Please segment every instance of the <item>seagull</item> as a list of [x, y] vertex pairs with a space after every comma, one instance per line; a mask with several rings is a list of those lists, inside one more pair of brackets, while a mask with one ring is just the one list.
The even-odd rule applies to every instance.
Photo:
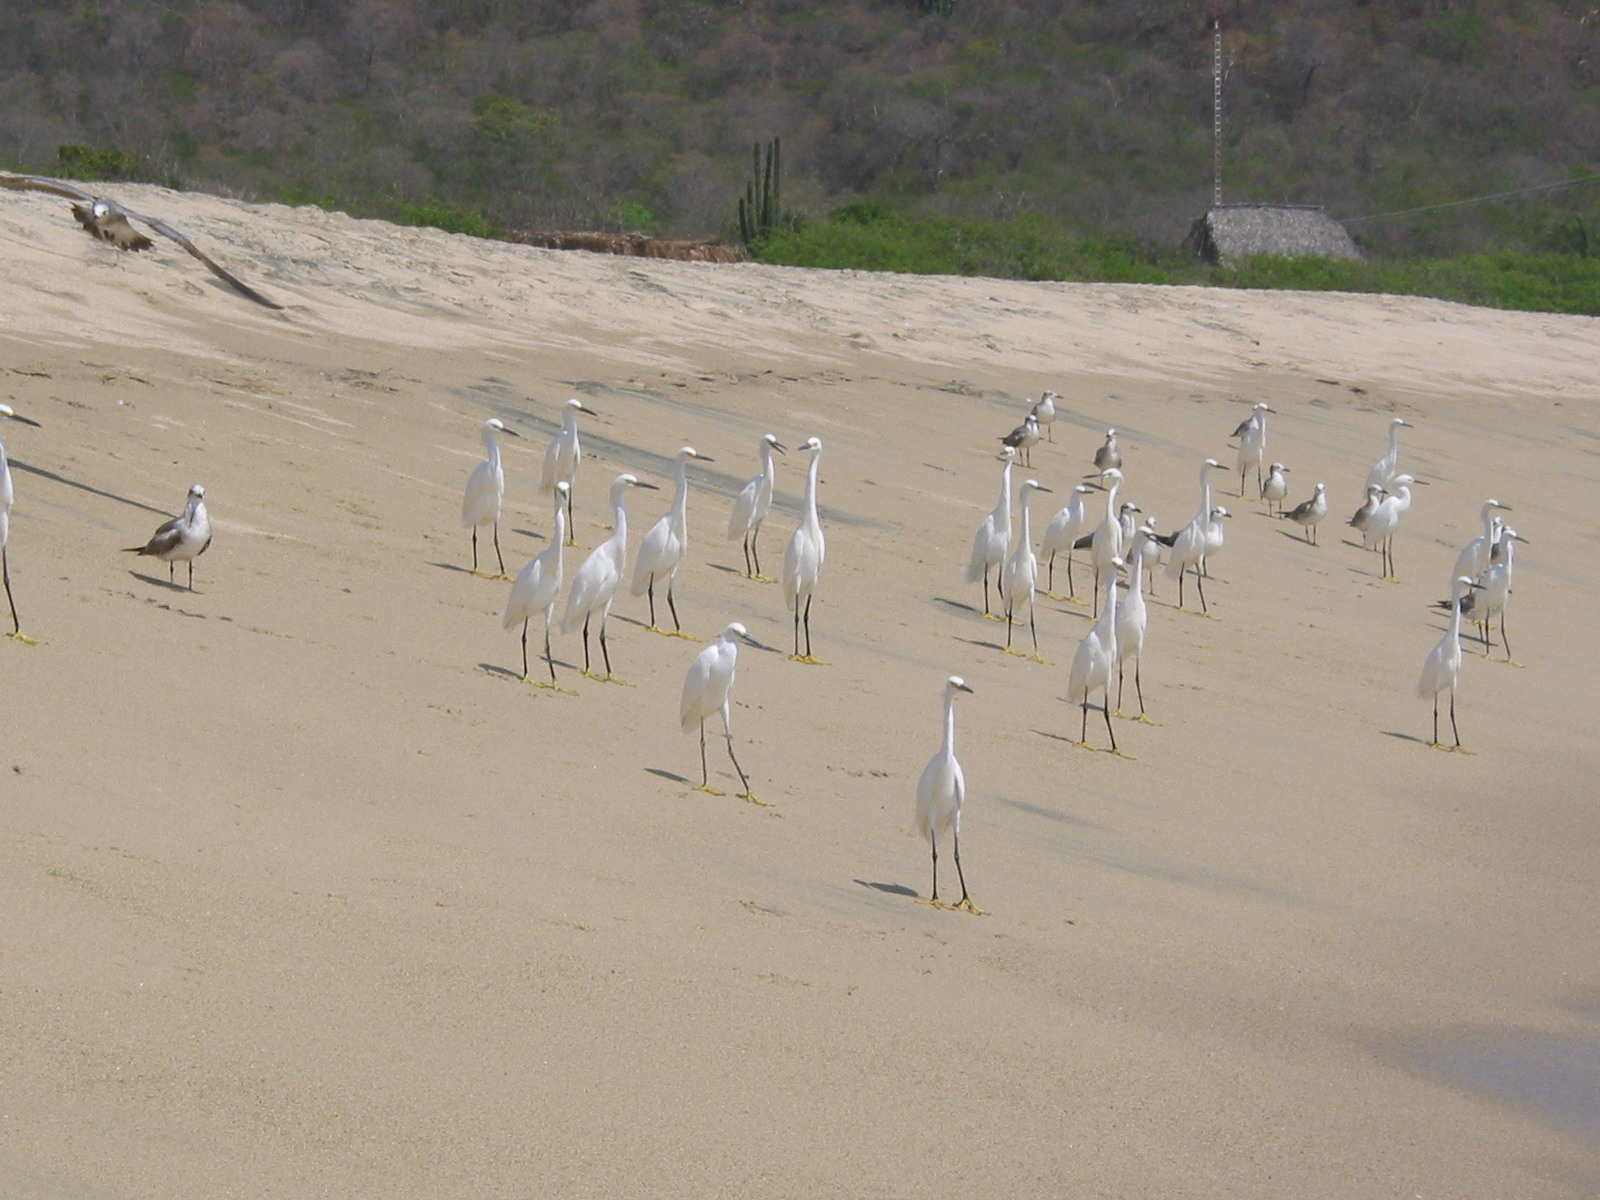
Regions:
[[1286, 498], [1288, 489], [1286, 475], [1291, 470], [1282, 463], [1274, 462], [1270, 467], [1267, 478], [1261, 489], [1261, 496], [1268, 502], [1269, 512], [1277, 511], [1281, 512], [1282, 501]]
[[1296, 506], [1292, 511], [1279, 514], [1299, 525], [1305, 530], [1307, 541], [1314, 545], [1317, 544], [1316, 535], [1317, 526], [1326, 517], [1328, 509], [1325, 483], [1319, 482], [1316, 486], [1312, 497]]
[[1019, 464], [1025, 467], [1031, 466], [1031, 449], [1041, 438], [1039, 420], [1030, 412], [1022, 424], [1001, 439], [1004, 446], [1016, 450], [1019, 455]]
[[174, 573], [175, 562], [187, 561], [189, 573], [188, 590], [193, 591], [193, 560], [207, 550], [211, 542], [211, 528], [204, 501], [204, 488], [197, 484], [189, 489], [186, 507], [182, 513], [161, 525], [145, 546], [124, 548], [124, 552], [155, 557], [169, 564], [169, 581], [175, 584]]
[[1122, 464], [1122, 458], [1117, 440], [1117, 431], [1114, 427], [1106, 430], [1106, 439], [1103, 445], [1096, 450], [1093, 460], [1093, 464], [1097, 471], [1120, 468]]
[[1039, 426], [1047, 436], [1048, 440], [1053, 441], [1053, 426], [1057, 413], [1056, 402], [1061, 399], [1057, 392], [1046, 390], [1042, 395], [1040, 400], [1033, 405], [1031, 412]]
[[1351, 517], [1348, 522], [1349, 526], [1363, 532], [1367, 529], [1373, 515], [1376, 511], [1383, 495], [1384, 488], [1377, 484], [1369, 483], [1366, 488], [1366, 499]]
[[[13, 622], [13, 632], [8, 636], [15, 640], [33, 644], [34, 640], [21, 632], [10, 584], [7, 551], [10, 512], [14, 501], [14, 491], [4, 443], [0, 440], [0, 576], [3, 580]], [[29, 418], [20, 416], [8, 405], [0, 404], [0, 418], [14, 420], [22, 424], [39, 428], [39, 423]]]
[[131, 226], [130, 219], [140, 221], [155, 232], [172, 240], [197, 259], [220, 279], [249, 300], [273, 310], [281, 310], [284, 306], [267, 298], [227, 271], [200, 250], [186, 237], [173, 227], [159, 220], [135, 212], [107, 198], [95, 196], [71, 185], [51, 178], [27, 175], [0, 175], [0, 186], [12, 190], [34, 190], [61, 196], [78, 202], [71, 206], [72, 214], [90, 235], [123, 250], [141, 251], [152, 248], [153, 242]]

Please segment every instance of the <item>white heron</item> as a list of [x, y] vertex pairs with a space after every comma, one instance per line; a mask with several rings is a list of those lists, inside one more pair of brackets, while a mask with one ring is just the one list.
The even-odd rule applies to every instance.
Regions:
[[[1170, 539], [1171, 552], [1165, 570], [1168, 577], [1178, 581], [1179, 594], [1178, 607], [1183, 609], [1183, 579], [1186, 571], [1193, 569], [1198, 583], [1207, 546], [1208, 529], [1211, 518], [1211, 495], [1210, 472], [1221, 464], [1216, 460], [1208, 457], [1200, 468], [1201, 504], [1196, 516]], [[1202, 590], [1201, 595], [1203, 612], [1205, 603]]]
[[1381, 555], [1383, 578], [1391, 581], [1395, 579], [1392, 549], [1393, 536], [1401, 520], [1412, 504], [1411, 484], [1419, 482], [1407, 473], [1395, 477], [1390, 494], [1381, 501], [1372, 515], [1363, 534], [1363, 544], [1368, 548], [1377, 548]]
[[1125, 501], [1120, 504], [1118, 512], [1119, 524], [1121, 532], [1121, 545], [1125, 547], [1129, 546], [1138, 528], [1138, 522], [1135, 515], [1143, 511], [1138, 506], [1130, 501]]
[[715, 460], [685, 445], [677, 453], [674, 497], [668, 510], [647, 532], [640, 545], [631, 586], [632, 595], [648, 594], [650, 615], [648, 629], [655, 632], [665, 632], [657, 628], [653, 593], [654, 583], [659, 579], [665, 579], [667, 586], [666, 600], [675, 625], [672, 635], [691, 640], [681, 629], [673, 594], [675, 576], [687, 547], [686, 509], [688, 489], [687, 463], [691, 458], [709, 462]]
[[1239, 496], [1243, 499], [1246, 472], [1252, 466], [1256, 469], [1258, 477], [1258, 490], [1264, 487], [1261, 475], [1265, 452], [1267, 435], [1266, 415], [1276, 411], [1263, 401], [1253, 405], [1251, 416], [1237, 427], [1233, 435], [1240, 440], [1235, 464], [1240, 475]]
[[[0, 576], [3, 580], [13, 623], [13, 630], [9, 638], [29, 644], [36, 644], [35, 639], [22, 634], [9, 578], [8, 543], [10, 513], [14, 502], [14, 490], [4, 442], [0, 438]], [[20, 416], [8, 405], [0, 404], [0, 418], [12, 420], [22, 424], [38, 428], [40, 423], [26, 417]]]
[[493, 524], [493, 542], [500, 568], [499, 578], [507, 578], [498, 540], [498, 529], [505, 483], [497, 434], [520, 436], [496, 417], [483, 422], [481, 434], [489, 458], [478, 463], [469, 477], [464, 492], [461, 523], [472, 530], [472, 575], [478, 575], [478, 528], [484, 524]]
[[1086, 498], [1094, 490], [1081, 483], [1074, 486], [1071, 500], [1052, 517], [1041, 539], [1040, 553], [1047, 558], [1047, 582], [1046, 595], [1055, 600], [1063, 599], [1053, 591], [1053, 563], [1057, 553], [1063, 550], [1067, 551], [1067, 569], [1069, 588], [1068, 600], [1077, 603], [1071, 571], [1073, 550], [1077, 539], [1087, 520], [1085, 504]]
[[748, 577], [763, 582], [771, 582], [761, 572], [756, 542], [760, 529], [770, 510], [776, 474], [773, 452], [786, 453], [785, 449], [774, 434], [768, 433], [760, 441], [761, 472], [744, 484], [735, 500], [727, 530], [728, 540], [742, 539]]
[[1119, 583], [1115, 569], [1124, 566], [1122, 559], [1113, 560], [1113, 569], [1107, 571], [1104, 603], [1098, 619], [1079, 643], [1071, 666], [1067, 699], [1080, 704], [1082, 709], [1079, 746], [1090, 749], [1086, 734], [1090, 692], [1098, 687], [1104, 690], [1103, 712], [1112, 753], [1118, 752], [1111, 723], [1111, 708], [1109, 685], [1113, 666], [1118, 660], [1116, 621], [1117, 605], [1116, 592]]
[[566, 515], [564, 506], [569, 486], [565, 481], [558, 481], [555, 490], [553, 521], [554, 530], [549, 544], [526, 564], [514, 581], [502, 619], [503, 629], [510, 631], [520, 619], [522, 623], [521, 645], [524, 682], [535, 682], [530, 677], [527, 649], [528, 626], [533, 614], [542, 612], [544, 619], [544, 647], [550, 678], [549, 687], [556, 688], [557, 682], [550, 642], [550, 632], [557, 598], [562, 581]]
[[1142, 595], [1141, 585], [1144, 568], [1144, 547], [1154, 543], [1155, 532], [1154, 521], [1149, 521], [1134, 534], [1128, 557], [1129, 575], [1123, 596], [1118, 600], [1115, 629], [1118, 681], [1117, 716], [1122, 716], [1122, 698], [1125, 663], [1131, 659], [1135, 668], [1136, 693], [1139, 704], [1138, 720], [1152, 724], [1145, 712], [1140, 675], [1140, 665], [1148, 619], [1148, 611]]
[[1000, 439], [1005, 447], [1017, 450], [1019, 463], [1026, 467], [1031, 465], [1031, 449], [1041, 438], [1039, 422], [1031, 411], [1022, 424]]
[[1042, 393], [1041, 399], [1032, 406], [1031, 413], [1039, 427], [1045, 434], [1048, 440], [1053, 441], [1053, 425], [1057, 416], [1057, 403], [1061, 398], [1059, 394], [1053, 391], [1047, 390]]
[[[1428, 654], [1415, 690], [1416, 697], [1433, 699], [1433, 735], [1429, 745], [1434, 748], [1462, 750], [1455, 715], [1455, 696], [1462, 659], [1459, 637], [1465, 597], [1480, 586], [1464, 575], [1456, 579], [1453, 584], [1449, 623], [1445, 634]], [[1449, 692], [1449, 714], [1455, 741], [1454, 747], [1443, 747], [1438, 740], [1438, 695], [1445, 691]]]
[[1480, 589], [1469, 593], [1462, 614], [1482, 626], [1485, 658], [1490, 655], [1490, 622], [1495, 615], [1500, 615], [1500, 632], [1508, 663], [1514, 661], [1505, 632], [1505, 610], [1512, 592], [1514, 569], [1514, 542], [1529, 543], [1513, 529], [1502, 528], [1496, 544], [1495, 559], [1479, 578]]
[[1118, 437], [1116, 428], [1107, 428], [1104, 443], [1096, 450], [1092, 463], [1098, 472], [1114, 468], [1121, 469], [1122, 457], [1118, 443]]
[[631, 474], [624, 473], [616, 477], [609, 492], [615, 518], [612, 533], [587, 556], [573, 579], [562, 619], [562, 630], [570, 635], [581, 623], [584, 648], [584, 674], [591, 677], [588, 633], [591, 619], [598, 612], [599, 620], [598, 638], [607, 672], [601, 681], [615, 681], [610, 664], [606, 639], [606, 621], [624, 570], [627, 554], [627, 517], [625, 501], [627, 490], [634, 487], [658, 491], [656, 485], [640, 481]]
[[[825, 558], [825, 542], [817, 510], [817, 485], [822, 441], [813, 435], [799, 449], [812, 455], [809, 465], [801, 520], [786, 546], [782, 578], [782, 587], [786, 604], [794, 614], [794, 661], [819, 664], [812, 656], [809, 626], [809, 609]], [[800, 630], [803, 621], [805, 632], [805, 654], [800, 654]]]
[[1270, 465], [1266, 479], [1261, 489], [1261, 497], [1268, 503], [1269, 512], [1282, 513], [1282, 504], [1288, 493], [1288, 481], [1286, 477], [1291, 470], [1280, 462], [1275, 462]]
[[1376, 486], [1384, 491], [1392, 491], [1397, 475], [1397, 466], [1399, 457], [1398, 430], [1402, 427], [1415, 427], [1401, 417], [1394, 417], [1388, 426], [1389, 446], [1387, 454], [1376, 462], [1370, 470], [1367, 480], [1367, 487]]
[[[943, 694], [944, 706], [943, 740], [940, 747], [926, 765], [918, 781], [915, 826], [916, 833], [928, 842], [932, 858], [933, 884], [930, 898], [924, 902], [937, 907], [963, 910], [982, 915], [969, 897], [962, 870], [959, 850], [960, 820], [966, 790], [963, 770], [955, 754], [955, 731], [954, 708], [956, 692], [973, 692], [960, 676], [951, 675], [946, 681]], [[947, 828], [952, 829], [954, 858], [962, 893], [961, 900], [954, 906], [939, 901], [937, 877], [939, 839]]]
[[1097, 606], [1101, 577], [1111, 571], [1111, 563], [1121, 557], [1123, 532], [1117, 501], [1123, 478], [1122, 472], [1117, 468], [1108, 468], [1098, 476], [1107, 487], [1106, 513], [1091, 536], [1090, 544], [1091, 558], [1095, 573], [1093, 600]]
[[1480, 507], [1480, 516], [1485, 532], [1467, 544], [1458, 555], [1451, 578], [1465, 576], [1476, 580], [1489, 568], [1492, 548], [1496, 540], [1494, 525], [1497, 511], [1511, 511], [1511, 507], [1491, 497]]
[[1000, 496], [996, 505], [976, 530], [964, 577], [968, 583], [975, 583], [982, 579], [984, 587], [984, 616], [993, 617], [989, 599], [989, 571], [1003, 568], [1010, 546], [1012, 528], [1011, 513], [1011, 476], [1016, 457], [1015, 448], [1005, 446], [999, 456], [1003, 463]]
[[1012, 638], [1012, 617], [1019, 605], [1025, 603], [1033, 646], [1033, 659], [1043, 662], [1038, 650], [1034, 608], [1034, 595], [1037, 579], [1038, 562], [1031, 543], [1030, 500], [1032, 493], [1036, 491], [1048, 494], [1052, 490], [1041, 485], [1035, 479], [1024, 480], [1019, 490], [1020, 528], [1016, 549], [1007, 563], [1002, 577], [1003, 583], [1002, 592], [1006, 605], [1007, 636], [1005, 649], [1010, 654]]
[[684, 733], [699, 727], [702, 768], [702, 783], [697, 789], [716, 796], [724, 794], [710, 786], [706, 754], [704, 723], [713, 713], [721, 712], [728, 752], [743, 787], [740, 798], [765, 806], [753, 793], [746, 775], [734, 754], [730, 718], [730, 692], [735, 676], [738, 652], [737, 639], [749, 640], [745, 626], [737, 621], [726, 626], [713, 642], [697, 654], [685, 675], [680, 706], [680, 724]]
[[1279, 514], [1299, 525], [1304, 530], [1307, 541], [1313, 545], [1317, 544], [1317, 527], [1327, 514], [1328, 506], [1325, 483], [1319, 482], [1315, 487], [1312, 497], [1302, 502], [1288, 512]]
[[582, 454], [576, 415], [582, 413], [592, 416], [598, 415], [575, 397], [567, 400], [563, 407], [563, 427], [552, 439], [545, 453], [541, 475], [540, 492], [553, 494], [557, 480], [569, 483], [567, 498], [569, 544], [575, 544], [575, 529], [573, 523], [571, 489], [575, 487], [575, 477], [582, 460]]
[[154, 557], [169, 564], [169, 582], [175, 585], [174, 570], [176, 562], [183, 561], [189, 565], [188, 589], [193, 592], [193, 560], [205, 552], [211, 543], [212, 533], [204, 499], [204, 488], [197, 484], [190, 487], [184, 512], [160, 525], [146, 545], [125, 548], [125, 552]]

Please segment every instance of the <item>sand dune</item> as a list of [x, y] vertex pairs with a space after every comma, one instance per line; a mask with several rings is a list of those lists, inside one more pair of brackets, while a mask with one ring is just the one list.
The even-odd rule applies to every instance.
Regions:
[[[35, 1197], [308, 1196], [1594, 1196], [1600, 1184], [1600, 871], [1594, 793], [1597, 324], [1397, 298], [876, 276], [569, 255], [294, 209], [118, 186], [133, 207], [171, 222], [286, 311], [250, 306], [170, 244], [136, 258], [90, 241], [50, 196], [0, 194], [2, 398], [43, 428], [0, 422], [16, 481], [9, 564], [24, 629], [43, 644], [1, 642], [5, 1072], [0, 1194]], [[1215, 475], [1234, 518], [1206, 589], [1216, 621], [1175, 612], [1172, 584], [1159, 579], [1142, 674], [1154, 727], [1118, 722], [1130, 761], [1074, 747], [1079, 713], [1060, 700], [1087, 610], [1040, 598], [1041, 665], [1005, 655], [958, 568], [998, 485], [997, 442], [1046, 386], [1065, 403], [1030, 472], [1063, 504], [1109, 424], [1122, 431], [1128, 496], [1170, 530], [1194, 513], [1197, 467], [1257, 399], [1276, 407], [1267, 453], [1291, 465], [1292, 502], [1325, 479], [1334, 508], [1315, 549]], [[630, 497], [634, 543], [670, 500], [672, 454], [696, 446], [678, 612], [702, 639], [738, 619], [766, 649], [745, 648], [734, 693], [739, 758], [771, 810], [694, 791], [698, 747], [676, 727], [678, 688], [696, 646], [644, 631], [645, 601], [619, 597], [609, 640], [622, 687], [578, 679], [579, 640], [556, 636], [568, 697], [522, 684], [516, 635], [499, 628], [509, 584], [473, 578], [458, 505], [489, 415], [513, 425], [501, 542], [512, 573], [545, 544], [551, 516], [535, 482], [567, 396], [592, 406], [574, 509], [585, 549], [606, 535], [608, 481], [628, 469], [666, 489]], [[791, 446], [819, 435], [828, 559], [811, 620], [819, 668], [786, 662], [792, 627], [776, 587], [746, 581], [726, 512], [769, 429]], [[1521, 669], [1467, 653], [1457, 714], [1471, 757], [1427, 750], [1429, 708], [1409, 691], [1444, 622], [1430, 607], [1491, 494], [1527, 538], [1507, 627]], [[938, 743], [941, 684], [964, 674], [957, 743], [969, 783], [962, 861], [984, 918], [927, 907], [928, 853], [909, 833], [916, 776]], [[1394, 546], [1402, 583], [1384, 583], [1343, 525], [1395, 413], [1412, 420], [1401, 453], [1424, 487]], [[202, 482], [217, 532], [189, 593], [117, 548], [142, 542]], [[787, 457], [761, 551], [773, 575], [797, 514], [804, 462]], [[713, 782], [738, 789], [714, 738]]]

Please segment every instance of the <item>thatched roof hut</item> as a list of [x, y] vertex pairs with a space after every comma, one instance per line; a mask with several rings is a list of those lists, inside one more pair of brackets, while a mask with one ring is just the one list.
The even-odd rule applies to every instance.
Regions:
[[1326, 215], [1321, 207], [1255, 204], [1217, 205], [1193, 223], [1184, 247], [1207, 261], [1224, 263], [1255, 255], [1298, 257], [1361, 258], [1360, 253], [1342, 225]]

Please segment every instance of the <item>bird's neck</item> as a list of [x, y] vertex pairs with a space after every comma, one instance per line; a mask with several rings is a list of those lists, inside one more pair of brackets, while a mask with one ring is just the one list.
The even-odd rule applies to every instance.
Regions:
[[954, 689], [948, 689], [945, 703], [943, 751], [948, 756], [954, 756], [955, 730], [954, 710], [955, 700]]
[[806, 513], [808, 520], [813, 523], [818, 522], [816, 501], [820, 460], [820, 454], [814, 454], [808, 469], [805, 497]]

